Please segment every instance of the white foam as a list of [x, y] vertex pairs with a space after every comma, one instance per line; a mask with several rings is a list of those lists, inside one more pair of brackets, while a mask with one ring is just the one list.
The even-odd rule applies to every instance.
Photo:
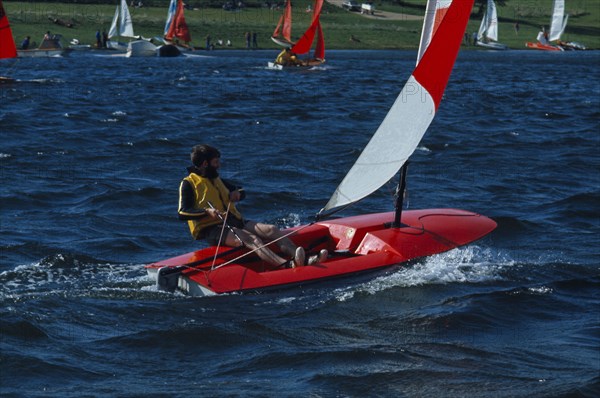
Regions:
[[414, 265], [400, 268], [397, 272], [377, 278], [361, 285], [336, 290], [336, 300], [343, 301], [353, 298], [355, 294], [360, 293], [374, 294], [395, 287], [409, 287], [438, 284], [461, 283], [480, 283], [503, 279], [501, 272], [503, 268], [514, 264], [514, 260], [508, 260], [498, 253], [494, 253], [489, 249], [476, 246], [470, 246], [452, 250], [448, 252], [429, 257]]

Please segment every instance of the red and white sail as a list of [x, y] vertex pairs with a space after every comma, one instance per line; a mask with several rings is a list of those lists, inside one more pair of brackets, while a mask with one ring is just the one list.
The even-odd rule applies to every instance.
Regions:
[[381, 187], [394, 176], [412, 154], [418, 145], [433, 119], [438, 108], [461, 44], [473, 5], [474, 0], [438, 0], [433, 12], [429, 12], [424, 22], [422, 49], [419, 53], [418, 64], [383, 121], [353, 166], [333, 194], [321, 213], [329, 211], [355, 202], [367, 196]]
[[9, 58], [13, 58], [17, 57], [17, 52], [14, 40], [7, 15], [3, 7], [2, 1], [0, 0], [0, 59]]
[[[164, 38], [167, 40], [171, 41], [177, 38], [187, 43], [191, 41], [191, 36], [184, 15], [184, 6], [182, 0], [171, 0], [171, 3], [169, 7], [169, 13], [167, 19]], [[176, 1], [177, 5], [174, 14], [172, 10]]]
[[317, 38], [317, 49], [315, 54], [315, 58], [324, 59], [324, 40], [320, 23], [320, 16], [323, 4], [323, 0], [315, 0], [313, 11], [313, 15], [311, 24], [300, 39], [296, 43], [292, 48], [292, 51], [297, 54], [305, 54], [309, 52], [316, 36]]
[[272, 40], [276, 43], [283, 46], [290, 46], [293, 44], [291, 40], [292, 18], [291, 0], [287, 0], [284, 10], [272, 35]]

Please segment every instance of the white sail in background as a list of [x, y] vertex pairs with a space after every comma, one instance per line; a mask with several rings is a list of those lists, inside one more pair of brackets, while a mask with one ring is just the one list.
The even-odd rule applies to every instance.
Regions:
[[117, 6], [116, 9], [108, 34], [108, 37], [111, 38], [119, 35], [118, 28], [117, 28], [119, 17], [119, 6]]
[[553, 14], [550, 29], [549, 37], [549, 41], [559, 40], [566, 27], [568, 19], [568, 15], [564, 15], [565, 11], [565, 7], [564, 0], [555, 0], [553, 7]]
[[488, 0], [487, 7], [482, 20], [478, 34], [478, 41], [482, 40], [485, 38], [495, 41], [498, 41], [498, 25], [497, 12], [495, 4], [493, 0]]
[[[461, 44], [474, 0], [463, 0], [455, 2], [440, 0], [439, 3], [451, 7], [436, 7], [436, 12], [431, 16], [430, 27], [423, 29], [424, 34], [429, 37], [422, 41], [424, 51], [419, 56], [418, 64], [381, 124], [357, 160], [320, 213], [333, 210], [355, 202], [367, 196], [381, 187], [395, 175], [415, 150], [433, 119], [440, 102]], [[428, 24], [427, 17], [423, 23]]]
[[132, 19], [127, 6], [126, 0], [121, 0], [120, 6], [117, 6], [109, 32], [107, 37], [111, 38], [115, 36], [128, 37], [135, 37], [132, 23]]

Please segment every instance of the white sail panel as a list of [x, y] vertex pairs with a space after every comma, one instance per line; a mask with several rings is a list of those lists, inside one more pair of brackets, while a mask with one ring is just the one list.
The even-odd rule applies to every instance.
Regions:
[[120, 36], [127, 37], [135, 37], [133, 29], [132, 19], [127, 6], [126, 0], [121, 0], [120, 21]]
[[367, 196], [378, 189], [393, 177], [415, 150], [435, 115], [435, 105], [433, 99], [420, 83], [411, 76], [380, 126], [357, 160], [322, 211], [334, 209], [357, 201]]
[[564, 0], [555, 0], [554, 2], [552, 19], [551, 24], [549, 36], [549, 41], [559, 40], [566, 26], [566, 19], [564, 16]]
[[487, 16], [488, 16], [488, 13], [487, 8], [484, 12], [484, 14], [478, 31], [477, 38], [478, 41], [482, 41], [486, 34], [488, 27], [489, 20]]
[[164, 30], [164, 35], [167, 35], [168, 32], [172, 22], [173, 22], [173, 18], [177, 9], [177, 0], [171, 0], [168, 10], [168, 14]]
[[117, 6], [116, 9], [108, 34], [108, 37], [111, 38], [119, 35], [118, 28], [117, 28], [119, 17], [119, 6]]
[[485, 39], [496, 41], [498, 40], [498, 27], [497, 12], [495, 4], [493, 0], [488, 0], [487, 7], [484, 13], [477, 37], [478, 40], [481, 41]]
[[495, 4], [493, 0], [488, 0], [488, 26], [486, 35], [488, 39], [495, 41], [499, 40], [498, 39], [498, 27], [497, 10]]

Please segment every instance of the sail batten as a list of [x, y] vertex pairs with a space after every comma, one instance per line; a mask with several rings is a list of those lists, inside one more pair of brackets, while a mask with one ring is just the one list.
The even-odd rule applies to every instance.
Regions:
[[[446, 0], [440, 0], [441, 6], [437, 4], [429, 26], [423, 29], [423, 35], [430, 36], [421, 40], [423, 52], [419, 51], [418, 64], [381, 124], [357, 160], [320, 213], [329, 212], [362, 199], [378, 189], [393, 177], [414, 152], [433, 119], [441, 100], [460, 47], [473, 4], [473, 0], [451, 2]], [[441, 15], [441, 23], [434, 20]], [[428, 24], [427, 17], [423, 24]]]

